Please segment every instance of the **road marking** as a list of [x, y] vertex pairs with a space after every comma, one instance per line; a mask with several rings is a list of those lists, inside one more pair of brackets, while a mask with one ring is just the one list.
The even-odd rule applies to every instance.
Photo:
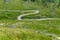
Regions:
[[40, 19], [21, 19], [24, 20], [60, 20], [60, 18], [42, 18]]

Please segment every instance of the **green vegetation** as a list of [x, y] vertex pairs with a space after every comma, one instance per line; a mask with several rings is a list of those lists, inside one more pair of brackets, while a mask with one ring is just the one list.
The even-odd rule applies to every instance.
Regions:
[[[4, 0], [0, 0], [0, 10], [40, 10], [40, 13], [34, 16], [33, 15], [29, 15], [29, 17], [28, 16], [23, 18], [39, 18], [39, 17], [42, 18], [60, 18], [60, 0], [44, 0], [46, 1], [42, 0], [30, 0], [32, 1], [28, 0], [9, 0], [6, 4], [6, 1]], [[9, 19], [7, 18], [12, 19], [16, 19], [19, 14], [19, 13], [22, 14], [19, 12], [5, 12], [1, 11], [3, 12], [0, 11], [0, 15], [1, 13], [0, 18], [0, 19], [4, 18]], [[5, 13], [6, 15], [7, 13], [9, 17], [6, 17]], [[12, 15], [15, 14], [17, 15]], [[32, 17], [30, 17], [30, 16], [31, 16]], [[14, 18], [11, 18], [12, 17]]]
[[60, 7], [60, 0], [52, 0], [54, 1], [50, 0], [44, 0], [46, 1], [42, 0], [36, 0], [34, 1], [30, 0], [32, 1], [28, 0], [27, 1], [21, 0], [9, 0], [6, 4], [6, 1], [4, 0], [0, 0], [0, 9], [6, 9], [4, 10], [8, 9], [15, 10], [13, 9], [17, 10], [21, 10], [26, 9], [24, 10], [31, 9], [40, 9], [45, 8], [43, 9], [47, 8], [56, 7]]
[[[57, 35], [59, 38], [60, 32], [60, 20], [40, 20], [42, 21], [38, 20], [28, 20], [30, 21], [24, 20], [19, 21], [15, 20], [1, 20], [0, 23], [1, 23], [0, 26], [0, 35], [1, 33], [0, 38], [2, 40], [55, 40], [53, 39], [57, 40], [54, 36], [53, 34]], [[49, 35], [50, 34], [52, 35]]]
[[46, 36], [38, 33], [33, 32], [35, 31], [29, 30], [24, 30], [17, 28], [11, 28], [13, 29], [9, 28], [0, 28], [0, 40], [47, 40], [47, 39], [51, 40], [51, 36], [50, 38], [49, 36], [43, 37]]
[[[10, 0], [7, 2], [4, 0], [0, 0], [0, 40], [57, 40], [59, 39], [55, 37], [59, 37], [60, 39], [60, 20], [56, 19], [58, 20], [36, 20], [34, 19], [47, 18], [60, 18], [60, 0]], [[16, 21], [17, 17], [18, 16], [22, 14], [27, 14], [28, 13], [29, 14], [31, 12], [22, 13], [24, 12], [15, 12], [1, 11], [3, 10], [39, 10], [39, 13], [37, 14], [30, 15], [22, 17], [23, 20], [18, 21], [17, 19]], [[33, 20], [28, 20], [31, 19]]]

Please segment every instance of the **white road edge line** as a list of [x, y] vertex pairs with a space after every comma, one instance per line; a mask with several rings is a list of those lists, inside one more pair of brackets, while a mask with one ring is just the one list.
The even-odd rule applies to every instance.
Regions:
[[22, 20], [22, 17], [27, 15], [38, 14], [39, 12], [39, 10], [34, 11], [33, 13], [27, 14], [23, 14], [18, 16], [17, 19], [18, 20]]
[[42, 19], [21, 19], [24, 20], [60, 20], [59, 18], [44, 18]]

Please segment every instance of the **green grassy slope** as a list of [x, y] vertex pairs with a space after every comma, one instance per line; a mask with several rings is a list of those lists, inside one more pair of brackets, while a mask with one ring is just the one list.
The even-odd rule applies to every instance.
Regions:
[[[17, 21], [17, 20], [0, 20], [0, 22], [1, 24], [0, 24], [0, 27], [1, 28], [0, 31], [1, 33], [0, 34], [2, 34], [0, 37], [1, 40], [3, 38], [3, 40], [8, 40], [9, 39], [9, 40], [13, 40], [14, 39], [14, 40], [57, 40], [57, 38], [55, 36], [58, 36], [59, 37], [60, 34], [60, 20], [39, 20], [37, 21], [37, 20], [29, 20], [28, 22], [27, 20], [21, 20], [21, 21]], [[10, 36], [10, 35], [12, 35]], [[2, 33], [3, 33], [3, 34]], [[12, 37], [11, 37], [12, 36]], [[15, 38], [16, 38], [16, 39]]]
[[22, 3], [22, 1], [20, 0], [9, 0], [7, 4], [5, 1], [6, 0], [0, 0], [1, 1], [0, 6], [0, 10], [4, 10], [5, 8], [5, 10], [9, 9], [13, 10], [11, 9], [16, 9], [14, 10], [18, 9], [22, 9], [23, 8]]
[[54, 7], [60, 8], [58, 6], [60, 1], [58, 0], [54, 0], [54, 3], [52, 3], [48, 1], [47, 0], [43, 2], [42, 0], [38, 0], [34, 2], [30, 1], [18, 0], [9, 0], [6, 4], [6, 1], [4, 0], [0, 0], [0, 9], [4, 9], [7, 10], [5, 9], [17, 10], [21, 10], [26, 9], [24, 10], [31, 9], [42, 9], [49, 8], [50, 9], [52, 7], [56, 8]]
[[[31, 17], [26, 16], [22, 18], [39, 18], [40, 17], [40, 18], [60, 18], [60, 8], [59, 8], [60, 6], [58, 7], [58, 4], [57, 3], [59, 3], [59, 0], [56, 0], [54, 3], [51, 4], [51, 3], [47, 2], [46, 5], [44, 3], [43, 4], [41, 0], [39, 1], [38, 0], [36, 2], [27, 1], [26, 2], [22, 0], [9, 0], [9, 2], [8, 3], [5, 2], [5, 0], [0, 0], [0, 10], [30, 10], [31, 9], [33, 10], [33, 9], [39, 9], [40, 10], [40, 13], [36, 15], [30, 15]], [[8, 19], [9, 18], [10, 19], [10, 17], [14, 17], [12, 19], [16, 19], [19, 14], [19, 12], [2, 12], [0, 11], [0, 19], [5, 18]], [[5, 14], [8, 14], [9, 17], [6, 16]], [[13, 15], [13, 14], [16, 14], [16, 15]], [[37, 3], [37, 2], [39, 2]], [[3, 13], [5, 13], [3, 14]], [[52, 5], [53, 4], [53, 5]], [[44, 5], [45, 5], [45, 6]], [[46, 7], [45, 7], [46, 6]], [[21, 13], [20, 13], [21, 14]]]
[[14, 29], [8, 28], [0, 28], [0, 40], [49, 40], [47, 39], [51, 40], [52, 37], [46, 36], [39, 33], [36, 33], [32, 30], [25, 30], [17, 28], [12, 28]]
[[[32, 19], [45, 18], [60, 18], [60, 7], [59, 9], [60, 5], [58, 8], [56, 4], [56, 3], [60, 1], [59, 0], [55, 1], [56, 2], [52, 4], [54, 5], [50, 5], [48, 1], [46, 4], [48, 4], [44, 6], [44, 4], [42, 4], [41, 0], [34, 2], [29, 1], [25, 2], [21, 0], [9, 0], [8, 4], [7, 2], [6, 4], [5, 0], [0, 0], [0, 10], [28, 10], [33, 9], [31, 10], [35, 9], [39, 9], [40, 13], [39, 11], [39, 14], [34, 15], [30, 15], [22, 17], [22, 19], [27, 19], [27, 20], [23, 20], [17, 21], [16, 19], [18, 18], [16, 17], [23, 13], [19, 12], [6, 12], [0, 11], [0, 40], [59, 40], [55, 37], [60, 37], [60, 20], [29, 20], [31, 18]], [[38, 4], [38, 2], [39, 2], [39, 3]], [[14, 20], [11, 20], [12, 19]]]

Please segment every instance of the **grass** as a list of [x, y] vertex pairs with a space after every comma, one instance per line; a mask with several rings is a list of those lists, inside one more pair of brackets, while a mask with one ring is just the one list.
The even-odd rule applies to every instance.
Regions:
[[[0, 6], [0, 10], [4, 9], [2, 10], [6, 9], [5, 10], [9, 9], [13, 10], [11, 9], [16, 9], [14, 10], [19, 9], [23, 9], [20, 7], [24, 6], [20, 4], [22, 4], [22, 0], [16, 0], [18, 1], [14, 0], [9, 0], [7, 4], [5, 1], [6, 0], [0, 0], [1, 1]], [[14, 3], [13, 4], [13, 2], [14, 2]], [[19, 7], [19, 5], [20, 5], [20, 6]]]
[[[50, 40], [52, 38], [48, 36], [44, 37], [46, 35], [42, 35], [38, 33], [36, 33], [32, 30], [25, 30], [17, 28], [11, 28], [13, 29], [9, 28], [0, 28], [0, 40], [45, 40], [49, 39]], [[47, 37], [48, 37], [48, 38], [47, 39]]]
[[[3, 40], [53, 40], [53, 39], [57, 40], [54, 36], [54, 35], [59, 36], [60, 36], [60, 20], [28, 20], [30, 21], [24, 20], [19, 21], [15, 20], [0, 20], [0, 24], [1, 22], [0, 27], [0, 35], [1, 33], [0, 39]], [[12, 37], [11, 38], [11, 36], [12, 36]]]
[[[37, 9], [40, 10], [39, 14], [35, 15], [30, 15], [22, 17], [24, 18], [28, 18], [26, 19], [32, 18], [36, 18], [34, 19], [41, 18], [60, 18], [60, 8], [56, 6], [58, 5], [55, 4], [58, 4], [56, 3], [60, 1], [58, 0], [55, 1], [57, 2], [52, 4], [54, 5], [51, 4], [51, 6], [49, 2], [48, 1], [44, 7], [44, 2], [43, 4], [41, 0], [40, 1], [32, 2], [31, 1], [29, 2], [30, 1], [25, 2], [22, 0], [9, 0], [9, 2], [7, 3], [5, 3], [5, 0], [0, 0], [0, 10], [37, 10]], [[18, 15], [22, 14], [19, 12], [2, 12], [0, 11], [0, 15], [1, 13], [0, 18], [0, 19], [16, 19]], [[4, 14], [8, 14], [9, 17], [8, 17]], [[14, 3], [13, 4], [13, 2], [14, 2]], [[40, 3], [37, 3], [38, 2]], [[48, 4], [47, 5], [47, 3], [48, 3]], [[14, 15], [15, 14], [17, 15]], [[14, 18], [12, 18], [12, 17], [13, 17]]]
[[[47, 18], [60, 18], [59, 14], [60, 16], [60, 10], [59, 12], [60, 9], [59, 8], [55, 8], [52, 12], [52, 9], [47, 8], [45, 9], [39, 10], [41, 11], [37, 14], [32, 15], [28, 15], [21, 18], [24, 19], [34, 19]], [[23, 13], [20, 12], [0, 12], [0, 19], [17, 19], [17, 17], [21, 14]], [[15, 14], [17, 15], [14, 15]]]
[[[60, 18], [60, 8], [55, 5], [56, 3], [52, 5], [51, 5], [48, 3], [45, 7], [44, 4], [42, 4], [41, 0], [40, 0], [39, 4], [36, 2], [30, 2], [32, 1], [28, 2], [25, 2], [21, 0], [9, 0], [9, 2], [7, 3], [5, 3], [5, 0], [0, 0], [0, 10], [29, 10], [33, 9], [31, 10], [39, 9], [40, 13], [39, 11], [39, 14], [34, 15], [30, 15], [22, 17], [23, 20], [19, 20], [21, 21], [15, 20], [18, 18], [16, 17], [23, 13], [19, 12], [4, 12], [0, 11], [0, 40], [59, 40], [55, 37], [57, 36], [60, 37], [60, 20], [28, 20], [29, 19], [35, 19], [40, 18], [38, 19], [43, 18]], [[27, 20], [25, 20], [23, 19], [26, 19], [27, 17]], [[12, 19], [13, 19], [13, 20], [12, 21]]]

